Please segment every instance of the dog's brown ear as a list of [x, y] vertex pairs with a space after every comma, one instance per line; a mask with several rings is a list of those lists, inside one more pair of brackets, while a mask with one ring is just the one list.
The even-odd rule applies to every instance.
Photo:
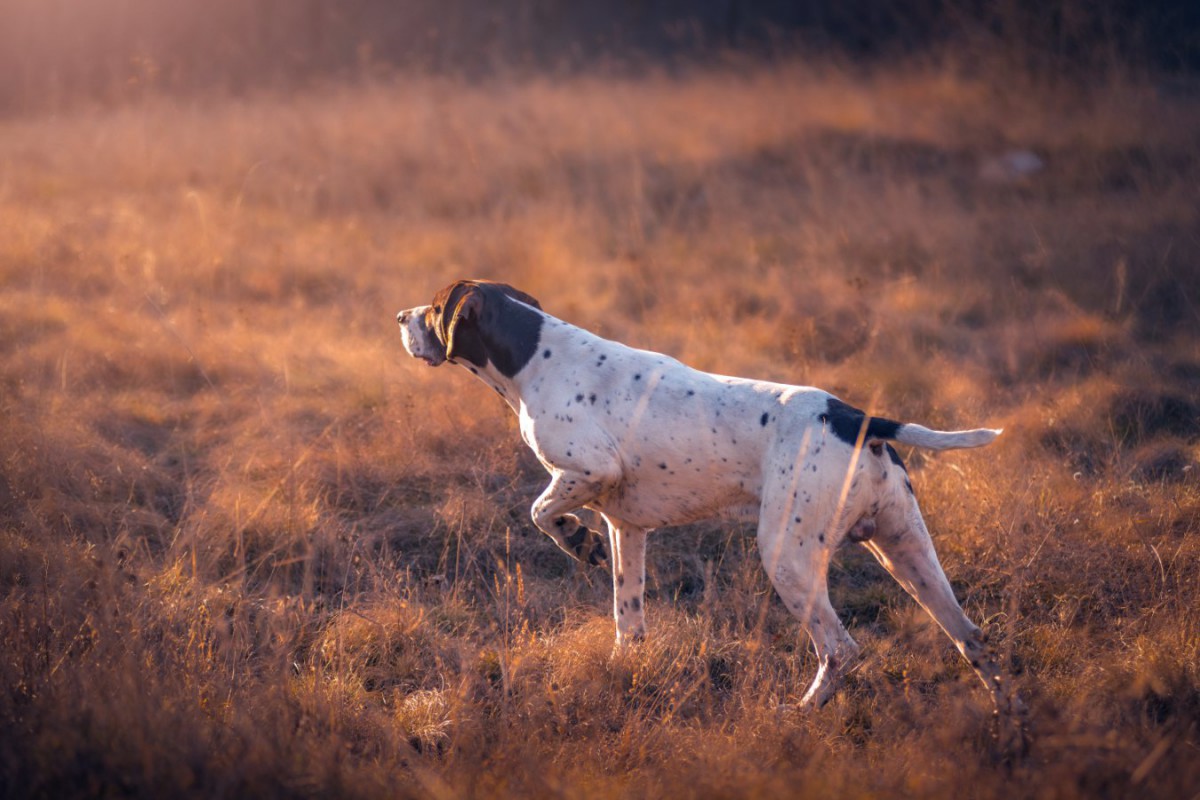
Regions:
[[442, 312], [450, 320], [446, 328], [446, 346], [447, 360], [461, 354], [473, 362], [484, 363], [479, 359], [478, 325], [484, 309], [484, 297], [479, 287], [471, 284], [463, 284], [463, 292], [452, 292], [447, 305]]
[[540, 310], [540, 305], [535, 298], [508, 285], [493, 282], [460, 280], [446, 287], [435, 296], [432, 308], [436, 316], [435, 334], [444, 345], [447, 359], [466, 360], [482, 368], [491, 362], [504, 375], [512, 377], [531, 359], [537, 347], [542, 318], [541, 314], [524, 306]]

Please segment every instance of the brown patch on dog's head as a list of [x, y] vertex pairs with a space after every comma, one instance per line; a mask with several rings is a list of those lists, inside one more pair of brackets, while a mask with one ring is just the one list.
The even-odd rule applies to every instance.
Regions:
[[535, 298], [508, 285], [487, 281], [459, 280], [445, 287], [436, 294], [428, 310], [425, 322], [445, 348], [447, 360], [462, 359], [483, 368], [489, 361], [504, 375], [511, 378], [528, 362], [536, 348], [541, 325], [541, 317], [524, 306], [540, 310], [541, 306]]

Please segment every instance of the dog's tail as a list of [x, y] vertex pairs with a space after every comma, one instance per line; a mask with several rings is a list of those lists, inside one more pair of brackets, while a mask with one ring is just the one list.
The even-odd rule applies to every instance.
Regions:
[[1002, 429], [978, 429], [959, 431], [936, 431], [914, 423], [901, 423], [891, 438], [900, 443], [933, 450], [942, 450], [980, 447], [991, 443], [1002, 433]]
[[826, 411], [818, 417], [822, 423], [829, 425], [836, 436], [848, 444], [857, 445], [874, 440], [892, 440], [912, 446], [936, 450], [942, 450], [979, 447], [990, 443], [1003, 432], [998, 429], [979, 429], [960, 431], [938, 431], [913, 423], [903, 423], [882, 417], [865, 415], [862, 411], [831, 396], [826, 399]]

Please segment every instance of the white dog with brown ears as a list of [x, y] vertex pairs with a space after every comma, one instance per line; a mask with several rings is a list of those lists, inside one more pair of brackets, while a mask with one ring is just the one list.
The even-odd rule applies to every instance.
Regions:
[[[609, 341], [545, 313], [535, 299], [507, 285], [482, 281], [457, 281], [438, 292], [431, 303], [398, 313], [405, 350], [435, 367], [445, 361], [461, 365], [495, 389], [519, 416], [522, 437], [553, 477], [532, 507], [533, 522], [573, 558], [596, 565], [611, 555], [617, 644], [644, 636], [644, 559], [647, 533], [656, 528], [714, 517], [747, 516], [758, 520], [757, 539], [762, 562], [777, 593], [811, 636], [820, 668], [801, 703], [818, 707], [828, 700], [859, 649], [833, 610], [826, 589], [830, 555], [845, 538], [862, 543], [945, 631], [992, 694], [998, 709], [1008, 710], [1010, 701], [1000, 670], [982, 632], [963, 613], [940, 566], [901, 459], [887, 441], [936, 450], [977, 447], [992, 442], [1001, 431], [986, 429], [946, 432], [870, 416], [817, 389], [698, 372], [668, 356]], [[607, 538], [584, 526], [571, 512], [583, 508], [598, 511], [608, 526]]]

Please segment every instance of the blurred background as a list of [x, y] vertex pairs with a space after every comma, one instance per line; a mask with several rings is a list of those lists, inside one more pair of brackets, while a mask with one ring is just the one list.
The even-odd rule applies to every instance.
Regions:
[[[1064, 0], [475, 2], [471, 0], [0, 0], [0, 797], [783, 797], [788, 796], [996, 798], [1193, 797], [1200, 782], [1200, 62], [1200, 3]], [[575, 565], [531, 525], [529, 506], [548, 481], [503, 400], [460, 368], [429, 368], [403, 354], [394, 317], [459, 276], [508, 281], [568, 322], [713, 372], [819, 386], [873, 412], [942, 428], [1005, 427], [987, 450], [934, 454], [900, 447], [946, 572], [968, 615], [986, 627], [1032, 710], [1025, 731], [999, 730], [985, 693], [949, 641], [862, 547], [840, 548], [829, 567], [832, 602], [867, 655], [821, 714], [781, 715], [817, 671], [807, 637], [773, 593], [756, 554], [755, 526], [705, 522], [655, 532], [648, 551], [646, 645], [614, 658], [610, 573]]]
[[0, 15], [0, 112], [57, 105], [81, 98], [120, 100], [154, 90], [196, 91], [294, 88], [317, 81], [382, 75], [400, 71], [479, 77], [501, 71], [547, 71], [558, 74], [602, 66], [610, 69], [673, 68], [731, 59], [773, 60], [796, 54], [840, 57], [864, 66], [897, 57], [947, 50], [1015, 59], [1028, 67], [1077, 77], [1122, 65], [1176, 73], [1200, 66], [1200, 6], [1169, 0], [1049, 0], [944, 0], [823, 2], [819, 0], [620, 0], [613, 2], [534, 0], [494, 3], [477, 0], [346, 0], [1, 0]]

